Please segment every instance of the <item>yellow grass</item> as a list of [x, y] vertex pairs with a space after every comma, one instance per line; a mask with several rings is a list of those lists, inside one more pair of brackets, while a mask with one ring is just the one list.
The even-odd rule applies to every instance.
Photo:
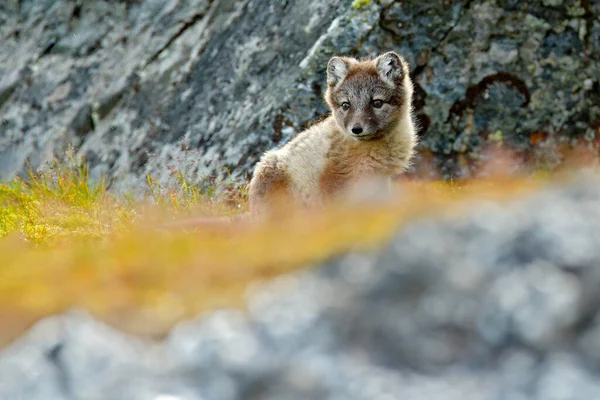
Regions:
[[148, 201], [111, 195], [103, 182], [90, 184], [84, 166], [64, 167], [56, 165], [51, 173], [32, 175], [27, 182], [15, 180], [0, 185], [0, 342], [5, 343], [19, 334], [35, 319], [74, 307], [81, 307], [127, 332], [155, 336], [163, 333], [176, 322], [205, 310], [220, 307], [243, 307], [243, 293], [250, 283], [310, 265], [348, 249], [369, 250], [384, 243], [397, 228], [412, 218], [451, 210], [454, 204], [484, 197], [500, 199], [537, 188], [543, 181], [501, 178], [459, 185], [441, 182], [401, 183], [398, 196], [391, 201], [379, 204], [332, 204], [320, 211], [287, 213], [283, 217], [255, 225], [234, 226], [225, 230], [167, 231], [156, 228], [175, 216], [184, 217], [201, 206], [203, 213], [222, 213], [246, 209], [244, 188], [229, 191], [227, 196], [215, 197], [200, 189], [182, 185], [184, 191], [159, 193], [149, 176], [150, 197], [156, 205], [148, 206]]

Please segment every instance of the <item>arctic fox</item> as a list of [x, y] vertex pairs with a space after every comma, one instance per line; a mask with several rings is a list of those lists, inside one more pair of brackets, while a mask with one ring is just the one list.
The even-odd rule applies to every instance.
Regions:
[[408, 64], [402, 57], [392, 51], [373, 59], [362, 60], [346, 57], [332, 57], [327, 66], [327, 87], [325, 98], [331, 112], [327, 118], [302, 132], [280, 149], [267, 151], [256, 165], [249, 187], [250, 214], [237, 215], [232, 218], [204, 218], [177, 225], [218, 226], [232, 221], [243, 222], [269, 214], [281, 200], [292, 206], [318, 206], [340, 194], [354, 182], [372, 177], [388, 179], [403, 172], [409, 165], [414, 153], [417, 142], [416, 130], [412, 115], [413, 84], [410, 78]]
[[388, 52], [372, 60], [361, 60], [345, 57], [332, 57], [327, 66], [327, 89], [324, 96], [332, 114], [321, 122], [304, 131], [281, 148], [266, 152], [255, 167], [249, 188], [249, 203], [252, 216], [265, 214], [276, 199], [286, 198], [298, 205], [305, 206], [319, 205], [338, 194], [356, 180], [372, 177], [384, 177], [388, 179], [403, 172], [409, 165], [418, 140], [412, 115], [413, 86], [407, 62], [395, 52]]

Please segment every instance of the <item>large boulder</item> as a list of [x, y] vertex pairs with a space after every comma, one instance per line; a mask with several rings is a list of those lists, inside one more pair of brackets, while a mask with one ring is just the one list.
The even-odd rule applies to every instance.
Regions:
[[5, 179], [43, 163], [71, 143], [86, 157], [95, 178], [105, 173], [125, 187], [139, 188], [148, 171], [164, 184], [177, 168], [197, 182], [210, 174], [243, 180], [264, 150], [283, 143], [328, 110], [322, 100], [326, 62], [334, 54], [365, 56], [396, 49], [409, 60], [417, 87], [415, 107], [422, 140], [413, 173], [467, 176], [476, 171], [488, 145], [511, 147], [521, 158], [541, 167], [554, 167], [559, 161], [563, 145], [581, 144], [596, 149], [600, 114], [600, 15], [596, 2], [549, 0], [532, 4], [515, 1], [464, 0], [429, 3], [418, 1], [217, 0], [10, 0], [0, 5], [0, 176]]

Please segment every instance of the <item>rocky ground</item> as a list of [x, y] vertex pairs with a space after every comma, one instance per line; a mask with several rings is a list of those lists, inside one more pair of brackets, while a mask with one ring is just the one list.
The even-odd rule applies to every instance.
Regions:
[[41, 321], [26, 335], [0, 352], [0, 399], [55, 400], [80, 399], [148, 400], [271, 399], [426, 399], [452, 400], [509, 399], [600, 399], [600, 299], [598, 289], [600, 282], [600, 182], [596, 179], [560, 185], [501, 205], [490, 201], [465, 204], [466, 215], [441, 218], [420, 219], [405, 227], [377, 252], [341, 255], [309, 270], [288, 275], [255, 287], [248, 295], [248, 314], [226, 309], [178, 324], [162, 342], [146, 342], [120, 333], [77, 311]]
[[281, 144], [327, 110], [321, 98], [324, 88], [324, 71], [329, 57], [338, 54], [365, 56], [395, 49], [409, 60], [417, 87], [415, 106], [422, 142], [413, 173], [420, 175], [468, 176], [476, 171], [490, 145], [513, 149], [520, 160], [548, 169], [560, 163], [565, 146], [580, 145], [597, 151], [600, 120], [600, 7], [597, 2], [549, 0], [538, 2], [467, 0], [428, 3], [420, 1], [219, 0], [7, 0], [0, 4], [0, 179], [24, 172], [28, 163], [35, 168], [70, 143], [86, 156], [96, 177], [103, 173], [121, 183], [113, 187], [139, 188], [147, 171], [166, 184], [172, 167], [182, 169], [195, 181], [209, 175], [230, 176], [241, 181], [249, 172], [263, 150]]

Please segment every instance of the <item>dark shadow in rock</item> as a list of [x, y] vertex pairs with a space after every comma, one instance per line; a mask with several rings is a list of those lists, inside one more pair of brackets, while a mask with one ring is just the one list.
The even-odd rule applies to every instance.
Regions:
[[468, 108], [474, 109], [475, 103], [482, 94], [491, 86], [497, 83], [503, 84], [511, 88], [520, 94], [523, 100], [520, 107], [525, 107], [529, 104], [530, 98], [529, 90], [523, 80], [512, 74], [505, 72], [500, 72], [498, 73], [484, 77], [481, 81], [476, 84], [469, 87], [466, 92], [464, 98], [457, 100], [451, 107], [446, 122], [447, 123], [451, 121], [452, 117], [461, 117], [465, 110]]

